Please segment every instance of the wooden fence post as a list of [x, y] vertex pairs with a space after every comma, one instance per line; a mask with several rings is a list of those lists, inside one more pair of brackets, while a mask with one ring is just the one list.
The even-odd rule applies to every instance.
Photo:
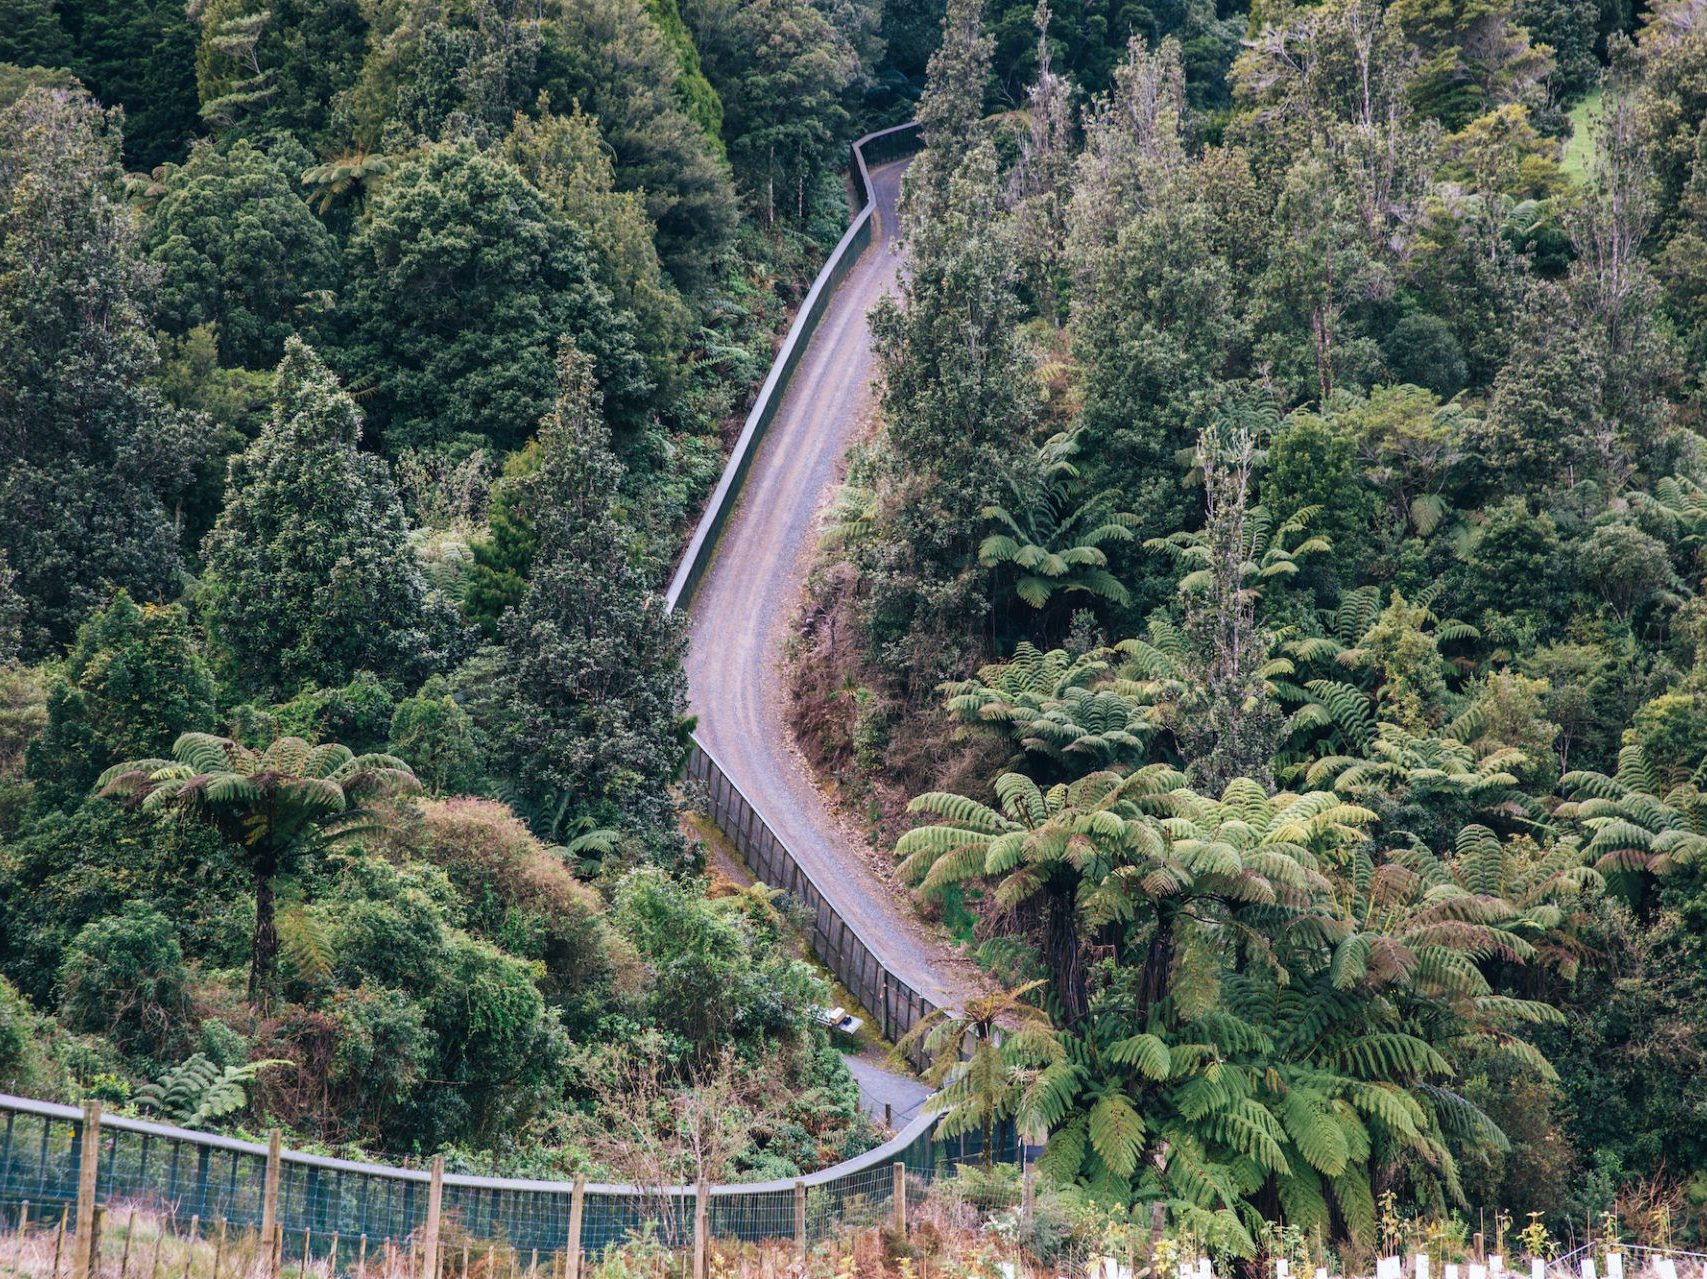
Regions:
[[90, 1279], [98, 1259], [96, 1235], [96, 1202], [100, 1149], [101, 1103], [96, 1099], [84, 1104], [79, 1154], [79, 1176], [77, 1206], [72, 1258], [72, 1279]]
[[806, 1188], [803, 1180], [795, 1180], [794, 1185], [794, 1208], [797, 1259], [804, 1265], [808, 1251], [806, 1200]]
[[904, 1162], [897, 1161], [893, 1165], [893, 1190], [894, 1224], [898, 1234], [905, 1236], [907, 1231], [907, 1197], [905, 1176], [906, 1168]]
[[282, 1155], [282, 1135], [280, 1129], [275, 1128], [269, 1131], [268, 1146], [263, 1184], [261, 1234], [262, 1243], [270, 1250], [277, 1219], [277, 1211], [281, 1177]]
[[703, 1178], [697, 1183], [695, 1199], [693, 1273], [694, 1279], [706, 1279], [708, 1246], [708, 1203], [709, 1189], [708, 1184]]
[[586, 1180], [585, 1174], [577, 1174], [573, 1184], [566, 1255], [566, 1279], [580, 1279]]
[[423, 1252], [424, 1256], [422, 1273], [425, 1279], [438, 1279], [439, 1265], [439, 1253], [444, 1167], [443, 1155], [434, 1156], [431, 1166]]

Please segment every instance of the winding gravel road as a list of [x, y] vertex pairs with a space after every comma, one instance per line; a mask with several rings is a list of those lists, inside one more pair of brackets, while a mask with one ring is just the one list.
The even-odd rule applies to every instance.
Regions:
[[905, 900], [874, 872], [853, 831], [834, 813], [793, 749], [785, 712], [783, 648], [814, 549], [816, 516], [837, 480], [840, 460], [871, 411], [874, 361], [867, 324], [868, 309], [895, 284], [901, 257], [895, 246], [896, 204], [905, 160], [872, 171], [878, 218], [871, 244], [834, 293], [758, 451], [712, 561], [691, 599], [690, 697], [700, 737], [849, 922], [890, 970], [938, 1005], [955, 1005], [977, 989], [964, 964], [928, 933]]

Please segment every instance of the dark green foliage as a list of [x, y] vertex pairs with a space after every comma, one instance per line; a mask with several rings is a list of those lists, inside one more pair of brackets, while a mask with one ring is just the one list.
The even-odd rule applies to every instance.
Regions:
[[1554, 94], [1564, 102], [1572, 102], [1594, 87], [1600, 76], [1601, 65], [1597, 52], [1600, 5], [1594, 0], [1520, 0], [1514, 15], [1534, 42], [1551, 47], [1554, 67], [1549, 84]]
[[1005, 457], [1025, 447], [1031, 412], [1026, 383], [1029, 360], [1015, 330], [1019, 307], [1014, 270], [995, 214], [995, 151], [986, 143], [976, 148], [942, 189], [908, 183], [908, 217], [914, 220], [914, 272], [902, 288], [900, 305], [886, 298], [872, 314], [873, 337], [883, 372], [883, 404], [890, 426], [880, 460], [887, 518], [877, 528], [871, 549], [872, 595], [868, 617], [874, 648], [891, 669], [925, 685], [963, 665], [980, 648], [979, 617], [988, 606], [986, 578], [978, 559], [983, 509], [1000, 490]]
[[472, 793], [485, 775], [485, 761], [469, 714], [456, 703], [442, 677], [434, 675], [414, 696], [398, 701], [389, 726], [389, 740], [385, 750], [407, 762], [431, 795]]
[[177, 541], [161, 498], [174, 493], [187, 477], [191, 426], [146, 384], [156, 360], [146, 312], [154, 278], [137, 251], [135, 227], [116, 196], [118, 139], [111, 119], [85, 95], [34, 89], [0, 113], [0, 152], [17, 160], [0, 168], [0, 505], [0, 543], [18, 577], [14, 586], [26, 602], [22, 651], [34, 658], [71, 639], [76, 625], [118, 585], [144, 601], [163, 598], [176, 588]]
[[1669, 563], [1663, 544], [1647, 533], [1622, 522], [1612, 521], [1598, 526], [1582, 545], [1584, 585], [1606, 603], [1620, 623], [1630, 620], [1635, 610], [1649, 604], [1677, 603], [1676, 591], [1683, 586]]
[[77, 53], [72, 67], [99, 101], [125, 110], [124, 151], [127, 164], [146, 173], [158, 164], [182, 159], [191, 139], [201, 132], [194, 66], [199, 30], [180, 0], [64, 0], [60, 6], [61, 20], [74, 39]]
[[1561, 613], [1569, 597], [1572, 570], [1589, 566], [1572, 564], [1567, 558], [1554, 521], [1547, 513], [1533, 513], [1521, 497], [1511, 497], [1491, 507], [1462, 555], [1465, 578], [1460, 597], [1464, 612], [1470, 616], [1513, 614], [1526, 611], [1536, 614], [1543, 624]]
[[517, 115], [504, 147], [504, 155], [523, 172], [533, 186], [582, 232], [595, 276], [611, 296], [615, 308], [631, 317], [635, 346], [646, 362], [651, 402], [667, 408], [681, 388], [683, 350], [690, 324], [689, 310], [662, 270], [644, 197], [640, 192], [618, 191], [612, 156], [601, 136], [598, 119], [576, 109], [566, 116], [543, 113], [548, 100], [542, 98], [540, 119]]
[[194, 327], [181, 338], [164, 337], [161, 343], [161, 362], [154, 381], [168, 401], [181, 411], [195, 415], [203, 425], [204, 434], [189, 484], [179, 499], [175, 515], [180, 527], [183, 552], [194, 568], [200, 569], [199, 549], [223, 508], [229, 458], [258, 436], [270, 409], [273, 368], [257, 371], [221, 366], [217, 331], [206, 325]]
[[1449, 399], [1464, 388], [1468, 373], [1463, 353], [1449, 325], [1439, 317], [1426, 313], [1413, 313], [1400, 320], [1383, 342], [1383, 353], [1387, 366], [1397, 381], [1422, 386], [1433, 391], [1442, 399]]
[[277, 374], [273, 414], [258, 440], [232, 463], [226, 508], [204, 546], [207, 568], [202, 604], [216, 647], [217, 664], [233, 688], [276, 696], [305, 684], [339, 685], [363, 669], [385, 671], [390, 678], [409, 683], [449, 664], [461, 642], [449, 604], [430, 593], [407, 543], [401, 505], [384, 462], [357, 449], [362, 420], [352, 400], [311, 348], [292, 338]]
[[271, 734], [297, 736], [313, 742], [342, 742], [359, 753], [383, 752], [397, 703], [392, 691], [370, 670], [360, 670], [341, 688], [305, 688], [289, 701], [273, 707], [268, 715]]
[[354, 0], [210, 0], [199, 8], [200, 42], [195, 64], [203, 119], [251, 137], [276, 132], [291, 133], [304, 142], [319, 142], [334, 129], [337, 96], [353, 85], [367, 51], [368, 27], [365, 8]]
[[686, 687], [681, 664], [686, 641], [681, 617], [669, 614], [636, 563], [634, 539], [617, 517], [622, 470], [610, 450], [590, 358], [566, 343], [558, 359], [560, 387], [557, 405], [540, 424], [538, 471], [527, 479], [537, 547], [525, 597], [503, 620], [508, 721], [501, 749], [506, 768], [541, 832], [555, 838], [565, 815], [586, 817], [597, 825], [630, 828], [657, 846], [674, 842], [673, 804], [666, 788], [679, 770], [684, 742]]
[[[1301, 411], [1289, 416], [1274, 436], [1268, 451], [1268, 468], [1261, 480], [1262, 503], [1270, 511], [1295, 511], [1308, 507], [1321, 508], [1311, 523], [1312, 530], [1332, 544], [1325, 557], [1335, 566], [1339, 582], [1352, 582], [1370, 548], [1380, 502], [1358, 479], [1355, 437], [1332, 420]], [[1313, 567], [1305, 566], [1307, 578]]]
[[212, 674], [196, 643], [186, 612], [180, 605], [137, 607], [122, 590], [109, 606], [80, 627], [77, 640], [50, 686], [46, 726], [27, 751], [26, 774], [35, 781], [38, 801], [46, 807], [72, 810], [82, 803], [102, 770], [126, 758], [165, 754], [180, 731], [206, 731], [215, 727], [215, 690]]
[[255, 888], [255, 918], [247, 996], [263, 1015], [270, 1013], [276, 993], [280, 942], [276, 909], [276, 881], [311, 865], [330, 848], [360, 832], [373, 819], [367, 803], [419, 788], [403, 762], [385, 755], [357, 754], [338, 742], [313, 745], [297, 737], [278, 737], [258, 751], [227, 738], [189, 731], [175, 740], [171, 757], [129, 760], [107, 769], [98, 781], [102, 796], [138, 809], [157, 819], [176, 816], [214, 830], [226, 844], [238, 849]]
[[207, 145], [197, 147], [184, 167], [169, 167], [162, 180], [165, 190], [148, 224], [147, 249], [162, 278], [155, 313], [162, 326], [179, 335], [201, 324], [215, 324], [223, 364], [270, 369], [280, 357], [285, 339], [328, 307], [338, 264], [333, 240], [305, 204], [294, 167], [240, 140], [223, 153]]
[[648, 214], [656, 225], [659, 255], [675, 280], [686, 287], [707, 280], [707, 268], [728, 241], [734, 228], [735, 203], [727, 170], [707, 135], [683, 110], [676, 90], [680, 73], [677, 56], [648, 15], [643, 0], [553, 0], [548, 9], [556, 19], [547, 25], [539, 63], [540, 84], [557, 104], [575, 103], [599, 119], [604, 138], [614, 152], [617, 189], [644, 192]]
[[66, 68], [72, 65], [72, 44], [61, 23], [54, 0], [3, 0], [0, 4], [0, 61], [23, 67]]
[[172, 923], [163, 914], [148, 906], [136, 904], [119, 913], [85, 924], [72, 941], [60, 973], [60, 1008], [67, 1023], [73, 1030], [104, 1035], [124, 1052], [144, 1054], [159, 1060], [195, 1029], [190, 1014], [189, 974]]
[[722, 132], [737, 182], [750, 205], [759, 210], [768, 225], [780, 214], [804, 220], [808, 200], [839, 155], [850, 122], [842, 97], [859, 74], [859, 57], [815, 5], [802, 0], [690, 0], [687, 11], [710, 77], [722, 99]]
[[498, 640], [504, 613], [521, 603], [537, 546], [530, 499], [537, 493], [538, 443], [533, 441], [506, 460], [503, 476], [494, 487], [486, 536], [471, 544], [473, 563], [468, 570], [463, 593], [463, 607], [466, 615], [488, 639]]
[[351, 96], [357, 139], [364, 147], [396, 152], [418, 143], [468, 136], [486, 142], [503, 133], [513, 112], [527, 106], [533, 94], [537, 58], [542, 37], [536, 7], [509, 0], [473, 0], [449, 5], [404, 3], [378, 15], [376, 40]]
[[459, 798], [418, 802], [386, 839], [386, 851], [394, 858], [412, 858], [442, 868], [460, 895], [457, 922], [471, 933], [544, 968], [538, 982], [548, 1000], [578, 1024], [599, 1013], [622, 955], [622, 944], [607, 926], [602, 898], [591, 888], [577, 880], [558, 849], [545, 847], [506, 806], [489, 800]]
[[89, 801], [71, 813], [47, 813], [25, 831], [0, 846], [0, 971], [44, 1011], [56, 1006], [59, 977], [71, 942], [86, 924], [121, 912], [127, 902], [143, 897], [171, 919], [183, 946], [217, 968], [245, 963], [252, 919], [247, 880], [232, 852], [210, 831], [175, 823], [160, 824], [102, 801]]
[[348, 333], [335, 349], [335, 361], [348, 380], [374, 388], [364, 404], [373, 431], [389, 451], [448, 444], [474, 436], [503, 451], [521, 445], [552, 401], [554, 344], [567, 333], [593, 356], [615, 423], [634, 426], [651, 389], [634, 346], [631, 317], [617, 310], [593, 273], [583, 235], [509, 164], [462, 142], [427, 148], [396, 167], [376, 195], [349, 248], [350, 293], [342, 312]]

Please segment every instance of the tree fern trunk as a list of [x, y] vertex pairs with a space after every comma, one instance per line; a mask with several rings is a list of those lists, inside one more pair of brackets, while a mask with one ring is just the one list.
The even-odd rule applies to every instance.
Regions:
[[265, 1015], [271, 1012], [276, 980], [279, 945], [272, 868], [259, 866], [255, 872], [255, 921], [248, 995], [250, 1001]]
[[1141, 1013], [1146, 1013], [1166, 998], [1170, 990], [1171, 972], [1175, 948], [1175, 924], [1173, 912], [1169, 910], [1159, 910], [1155, 929], [1145, 956], [1139, 995]]
[[1075, 1025], [1088, 1012], [1088, 999], [1081, 947], [1071, 890], [1063, 886], [1050, 886], [1044, 916], [1045, 952], [1052, 976], [1054, 990], [1062, 1005], [1064, 1024]]

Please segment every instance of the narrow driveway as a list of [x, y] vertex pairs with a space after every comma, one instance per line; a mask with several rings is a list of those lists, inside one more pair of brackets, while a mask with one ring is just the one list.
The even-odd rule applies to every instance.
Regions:
[[871, 305], [894, 288], [901, 255], [895, 250], [896, 204], [904, 160], [872, 172], [879, 213], [872, 244], [838, 288], [792, 378], [788, 391], [748, 473], [738, 504], [691, 602], [690, 696], [698, 734], [843, 915], [890, 970], [937, 1005], [955, 1005], [976, 990], [966, 965], [924, 927], [907, 900], [873, 872], [860, 851], [858, 835], [837, 818], [792, 748], [781, 667], [783, 648], [815, 542], [815, 516], [838, 477], [838, 463], [871, 410], [874, 361], [866, 320]]
[[882, 1060], [862, 1055], [847, 1055], [845, 1060], [860, 1089], [862, 1109], [867, 1116], [878, 1122], [888, 1120], [896, 1130], [903, 1128], [917, 1116], [921, 1107], [930, 1094], [929, 1088], [917, 1079], [899, 1072]]

